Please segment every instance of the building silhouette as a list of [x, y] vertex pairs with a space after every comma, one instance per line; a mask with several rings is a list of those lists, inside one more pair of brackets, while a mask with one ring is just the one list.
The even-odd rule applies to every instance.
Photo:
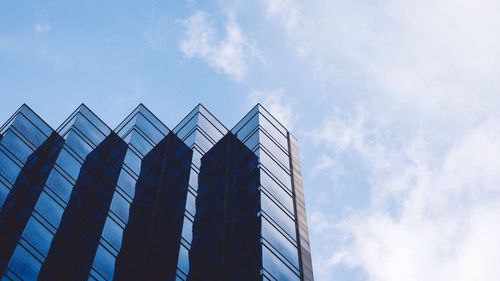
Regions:
[[174, 129], [169, 129], [141, 103], [114, 131], [82, 103], [58, 129], [54, 130], [26, 105], [22, 105], [0, 129], [0, 280], [191, 280], [198, 281], [241, 280], [313, 280], [313, 275], [298, 154], [297, 140], [259, 103], [230, 130], [221, 123], [200, 103]]

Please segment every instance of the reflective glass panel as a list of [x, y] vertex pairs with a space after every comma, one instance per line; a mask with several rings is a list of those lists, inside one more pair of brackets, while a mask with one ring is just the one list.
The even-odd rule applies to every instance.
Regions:
[[38, 221], [32, 217], [31, 217], [28, 222], [23, 232], [22, 236], [31, 244], [41, 253], [46, 256], [48, 252], [53, 235]]
[[123, 229], [119, 226], [113, 220], [108, 217], [106, 220], [104, 227], [102, 236], [118, 251], [121, 247], [122, 239], [122, 235]]
[[199, 115], [198, 122], [198, 126], [201, 128], [215, 141], [219, 140], [223, 136], [221, 132], [211, 123], [208, 121], [204, 115]]
[[192, 193], [188, 192], [186, 204], [186, 209], [190, 214], [194, 216], [196, 211], [195, 201], [195, 197]]
[[58, 228], [63, 212], [63, 208], [57, 203], [46, 193], [42, 192], [36, 204], [35, 208], [53, 227]]
[[91, 146], [76, 133], [72, 130], [71, 129], [65, 137], [66, 139], [65, 143], [72, 149], [73, 153], [74, 152], [82, 159], [80, 160], [84, 160], [85, 158], [92, 149]]
[[256, 128], [258, 127], [258, 120], [259, 115], [258, 114], [254, 116], [253, 116], [248, 123], [243, 126], [240, 130], [236, 132], [236, 135], [238, 139], [243, 140]]
[[105, 135], [101, 132], [86, 118], [80, 113], [78, 113], [75, 117], [75, 119], [73, 125], [75, 127], [87, 138], [96, 146], [104, 139]]
[[185, 246], [181, 244], [179, 255], [178, 266], [178, 268], [187, 274], [189, 271], [189, 258], [188, 251], [185, 247]]
[[1, 211], [1, 206], [3, 206], [3, 204], [7, 196], [10, 191], [10, 190], [1, 180], [0, 182], [0, 209]]
[[284, 185], [290, 190], [291, 190], [291, 176], [269, 156], [266, 152], [261, 149], [260, 148], [257, 152], [259, 159], [260, 163], [266, 167], [274, 177], [275, 177]]
[[290, 162], [288, 154], [280, 148], [278, 147], [276, 143], [269, 138], [266, 134], [262, 132], [260, 137], [260, 141], [261, 145], [265, 147], [287, 170], [291, 169], [290, 168]]
[[114, 270], [114, 264], [115, 260], [114, 256], [101, 245], [99, 245], [95, 256], [93, 265], [94, 269], [104, 276], [106, 279], [111, 280], [113, 276]]
[[119, 193], [115, 192], [113, 196], [113, 197], [110, 208], [124, 223], [128, 223], [129, 212], [130, 203], [124, 199]]
[[192, 222], [186, 217], [184, 217], [184, 219], [182, 231], [182, 237], [188, 241], [191, 242], [192, 240]]
[[21, 169], [15, 162], [2, 151], [0, 149], [0, 174], [12, 184], [16, 181], [15, 180]]
[[36, 147], [37, 147], [43, 143], [46, 139], [47, 135], [44, 134], [27, 119], [23, 115], [19, 114], [21, 115], [16, 116], [12, 124], [12, 126], [16, 129], [27, 139]]
[[129, 134], [130, 138], [129, 143], [140, 152], [143, 156], [147, 154], [152, 148], [153, 146], [139, 133], [135, 130], [134, 130]]
[[145, 118], [142, 114], [138, 114], [137, 117], [136, 122], [136, 126], [143, 132], [152, 140], [157, 143], [158, 142], [165, 136]]
[[126, 154], [124, 162], [132, 171], [136, 173], [136, 175], [139, 175], [141, 166], [141, 160], [137, 154], [130, 149], [128, 149]]
[[134, 198], [135, 192], [135, 184], [136, 180], [126, 171], [122, 169], [119, 176], [118, 181], [118, 185], [132, 198]]
[[297, 268], [299, 268], [298, 259], [298, 251], [296, 247], [288, 240], [272, 225], [264, 218], [262, 218], [262, 236], [285, 258]]
[[269, 133], [272, 138], [285, 149], [287, 149], [288, 144], [287, 140], [286, 133], [281, 133], [274, 125], [270, 123], [268, 119], [262, 116], [261, 117], [259, 121], [260, 121], [260, 126], [268, 133]]
[[47, 180], [46, 185], [63, 200], [66, 202], [68, 202], [73, 186], [72, 185], [64, 176], [60, 174], [57, 170], [53, 169], [50, 174]]
[[294, 213], [293, 200], [291, 196], [284, 190], [282, 186], [281, 186], [264, 171], [261, 171], [260, 176], [261, 174], [261, 183], [264, 188], [281, 204], [289, 211], [290, 211], [292, 215]]
[[81, 163], [76, 160], [64, 147], [60, 152], [56, 162], [67, 174], [75, 180], [77, 179], [81, 167]]
[[263, 266], [272, 276], [278, 280], [283, 281], [298, 281], [301, 279], [297, 275], [280, 260], [265, 246], [263, 246]]
[[292, 218], [291, 218], [280, 208], [276, 204], [270, 200], [268, 196], [263, 193], [262, 192], [261, 199], [262, 210], [273, 219], [276, 223], [280, 227], [295, 241], [296, 241], [296, 234], [295, 223]]
[[29, 146], [14, 133], [9, 129], [5, 133], [2, 139], [1, 140], [1, 144], [3, 145], [22, 162], [25, 162], [28, 157], [33, 151]]
[[10, 269], [16, 273], [22, 280], [36, 280], [41, 266], [40, 262], [32, 255], [21, 246], [18, 244], [8, 265]]

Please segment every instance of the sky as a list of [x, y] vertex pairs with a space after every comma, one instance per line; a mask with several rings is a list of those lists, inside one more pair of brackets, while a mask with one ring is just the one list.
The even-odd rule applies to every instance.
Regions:
[[500, 251], [500, 60], [500, 2], [492, 0], [317, 0], [301, 1], [283, 0], [227, 1], [0, 1], [0, 120], [6, 120], [22, 103], [26, 103], [56, 129], [82, 101], [113, 128], [141, 102], [172, 128], [200, 101], [230, 129], [258, 101], [265, 106], [297, 136], [299, 143], [315, 278], [319, 281], [336, 280], [498, 280]]

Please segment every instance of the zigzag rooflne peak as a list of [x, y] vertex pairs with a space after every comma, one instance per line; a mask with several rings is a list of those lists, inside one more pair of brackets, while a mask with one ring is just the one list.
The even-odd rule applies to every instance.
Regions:
[[[257, 104], [235, 125], [231, 131], [234, 134], [252, 150], [256, 151], [256, 147], [268, 144], [268, 149], [274, 149], [273, 143], [286, 153], [288, 155], [288, 130], [260, 104]], [[287, 160], [283, 159], [284, 163]]]
[[134, 137], [134, 133], [138, 134], [147, 141], [155, 145], [168, 134], [169, 128], [165, 125], [146, 107], [141, 103], [116, 127], [115, 132], [128, 143], [131, 142]]
[[25, 163], [30, 155], [40, 147], [49, 137], [53, 133], [53, 129], [46, 123], [30, 108], [24, 103], [0, 128], [0, 210], [5, 199]]
[[83, 103], [58, 127], [57, 131], [63, 138], [68, 139], [70, 136], [69, 132], [74, 132], [78, 134], [86, 139], [91, 142], [91, 145], [95, 147], [111, 132], [111, 129], [91, 110]]
[[[32, 144], [36, 147], [40, 145], [54, 130], [39, 116], [27, 105], [23, 103], [19, 108], [0, 128], [0, 135], [5, 136], [9, 128], [14, 129], [18, 133], [25, 136], [29, 140], [28, 144]], [[29, 130], [33, 128], [37, 130]]]
[[190, 147], [196, 146], [203, 151], [200, 151], [203, 153], [207, 151], [228, 132], [227, 128], [210, 112], [201, 104], [198, 104], [172, 131]]
[[[9, 279], [37, 280], [41, 268], [62, 264], [69, 265], [51, 267], [69, 276], [63, 280], [82, 279], [113, 280], [113, 275], [118, 273], [115, 258], [124, 254], [122, 242], [130, 229], [138, 233], [128, 243], [149, 254], [131, 256], [130, 262], [122, 264], [123, 268], [133, 268], [139, 261], [142, 265], [140, 270], [162, 271], [162, 279], [197, 280], [196, 274], [217, 271], [217, 276], [227, 276], [231, 280], [313, 280], [297, 143], [286, 128], [261, 105], [257, 103], [230, 131], [200, 103], [171, 131], [143, 105], [139, 104], [113, 131], [83, 103], [67, 118], [55, 132], [27, 106], [23, 105], [0, 129], [0, 212], [7, 210], [1, 203], [9, 196], [8, 202], [24, 202], [8, 217], [20, 227], [11, 228], [10, 251], [4, 251], [0, 244], [0, 276]], [[227, 231], [239, 230], [232, 240], [214, 226], [214, 217], [220, 217], [221, 212], [225, 213], [218, 225], [233, 225]], [[64, 260], [63, 252], [75, 252], [65, 247], [67, 241], [76, 243], [69, 245], [85, 253], [77, 259]], [[46, 139], [58, 138], [58, 143], [44, 141], [40, 148], [35, 148], [30, 132]], [[212, 261], [222, 260], [231, 261], [234, 266], [209, 268]], [[151, 229], [172, 230], [170, 239], [163, 235], [149, 235]], [[20, 152], [25, 144], [31, 143], [27, 155], [36, 155], [23, 162]], [[147, 215], [136, 221], [140, 225], [131, 228], [132, 218], [141, 212]], [[247, 255], [223, 251], [229, 248], [243, 250]], [[159, 260], [155, 254], [166, 249], [170, 252]], [[58, 150], [50, 158], [45, 147]], [[33, 171], [42, 171], [43, 177], [33, 176]], [[74, 230], [83, 221], [86, 229]], [[192, 259], [194, 253], [200, 253], [198, 262]], [[225, 241], [222, 246], [210, 240]], [[85, 263], [80, 257], [86, 257]]]

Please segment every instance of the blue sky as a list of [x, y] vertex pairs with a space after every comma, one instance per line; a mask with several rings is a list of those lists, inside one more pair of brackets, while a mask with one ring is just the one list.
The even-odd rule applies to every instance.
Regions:
[[424, 0], [418, 1], [320, 0], [192, 1], [106, 1], [1, 1], [0, 7], [0, 120], [5, 120], [25, 101], [55, 128], [83, 101], [113, 128], [141, 101], [171, 128], [200, 101], [230, 128], [257, 102], [262, 102], [299, 138], [315, 274], [319, 280], [494, 280], [499, 276], [500, 230], [498, 219], [500, 215], [500, 39], [500, 3], [488, 0]]

